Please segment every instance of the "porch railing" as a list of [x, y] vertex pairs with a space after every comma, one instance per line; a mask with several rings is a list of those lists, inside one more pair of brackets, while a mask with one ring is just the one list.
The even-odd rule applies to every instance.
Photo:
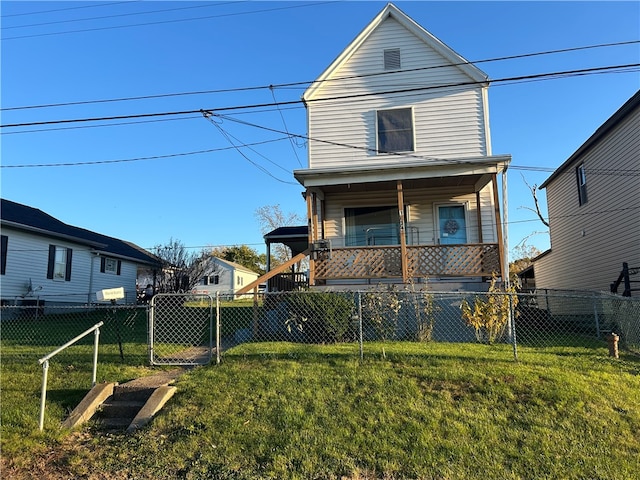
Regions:
[[[407, 246], [407, 264], [410, 277], [415, 278], [441, 277], [445, 276], [466, 277], [489, 276], [500, 271], [499, 244], [461, 244], [459, 245], [419, 245]], [[402, 278], [402, 255], [400, 246], [363, 246], [361, 247], [344, 247], [315, 252], [315, 280], [386, 278]]]

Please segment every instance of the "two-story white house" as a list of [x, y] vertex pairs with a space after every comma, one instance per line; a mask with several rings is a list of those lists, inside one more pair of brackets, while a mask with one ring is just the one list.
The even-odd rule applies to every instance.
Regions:
[[398, 282], [427, 281], [443, 289], [480, 289], [494, 273], [501, 278], [505, 273], [505, 254], [497, 175], [504, 174], [512, 157], [492, 154], [489, 120], [487, 75], [427, 31], [392, 4], [388, 4], [326, 69], [303, 94], [308, 120], [308, 168], [294, 171], [295, 177], [305, 188], [309, 226], [310, 264], [309, 280], [313, 287], [355, 286], [390, 281]]
[[2, 303], [12, 305], [55, 305], [84, 304], [96, 302], [96, 292], [106, 289], [123, 287], [125, 294], [124, 302], [135, 303], [137, 294], [136, 282], [139, 271], [156, 269], [160, 267], [158, 259], [150, 253], [132, 243], [66, 224], [38, 209], [4, 199], [0, 206], [1, 228], [1, 271], [0, 279]]

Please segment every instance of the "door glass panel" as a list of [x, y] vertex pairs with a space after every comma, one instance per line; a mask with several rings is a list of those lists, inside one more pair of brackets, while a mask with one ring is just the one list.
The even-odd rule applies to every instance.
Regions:
[[438, 206], [438, 215], [440, 242], [442, 244], [463, 244], [467, 243], [466, 224], [464, 206], [456, 205], [449, 206]]

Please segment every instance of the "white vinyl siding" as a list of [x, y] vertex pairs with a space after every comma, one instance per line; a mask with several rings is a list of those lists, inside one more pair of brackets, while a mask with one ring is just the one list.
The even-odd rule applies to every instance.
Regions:
[[[384, 156], [376, 158], [376, 110], [413, 106], [414, 114], [415, 150], [412, 155], [425, 158], [452, 158], [488, 155], [483, 94], [481, 86], [471, 85], [423, 90], [416, 92], [385, 93], [391, 91], [426, 86], [452, 85], [469, 82], [470, 78], [455, 66], [447, 66], [450, 62], [400, 25], [396, 20], [389, 18], [383, 22], [340, 69], [333, 73], [334, 77], [343, 79], [328, 81], [317, 91], [308, 105], [309, 143], [309, 168], [317, 168], [407, 161], [405, 156]], [[368, 75], [384, 72], [383, 51], [390, 48], [400, 48], [403, 70], [436, 67], [428, 70], [404, 71], [381, 75]], [[357, 96], [375, 92], [381, 93], [377, 95]]]
[[[546, 187], [551, 237], [551, 252], [535, 263], [536, 285], [543, 288], [572, 289], [606, 291], [622, 269], [622, 262], [628, 262], [630, 266], [640, 266], [640, 177], [636, 175], [623, 175], [624, 170], [637, 171], [640, 160], [640, 108], [636, 109], [602, 139]], [[588, 184], [588, 202], [580, 207], [577, 200], [575, 166], [584, 163]]]
[[[121, 276], [100, 274], [100, 258], [91, 252], [88, 246], [3, 227], [3, 234], [7, 235], [9, 245], [6, 274], [2, 279], [2, 298], [11, 301], [26, 293], [26, 286], [30, 280], [34, 289], [39, 289], [34, 293], [48, 304], [63, 303], [86, 303], [89, 297], [95, 302], [95, 291], [109, 288], [124, 287], [127, 299], [133, 301], [136, 293], [137, 264], [122, 260]], [[57, 281], [47, 278], [49, 244], [72, 249], [72, 273], [70, 281]]]

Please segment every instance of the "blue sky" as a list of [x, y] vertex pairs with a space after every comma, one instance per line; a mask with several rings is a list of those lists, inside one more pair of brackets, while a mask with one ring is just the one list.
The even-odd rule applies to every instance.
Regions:
[[[132, 115], [293, 102], [386, 4], [382, 2], [291, 1], [287, 2], [156, 2], [150, 1], [108, 2], [2, 2], [1, 121], [3, 125], [46, 121]], [[248, 244], [262, 253], [265, 245], [254, 212], [261, 206], [279, 204], [284, 212], [306, 213], [300, 187], [291, 171], [307, 166], [306, 144], [267, 129], [306, 135], [305, 109], [300, 103], [225, 112], [236, 119], [262, 128], [227, 120], [217, 127], [200, 114], [2, 128], [1, 197], [40, 209], [65, 222], [149, 248], [173, 238], [190, 247]], [[525, 182], [539, 185], [640, 87], [639, 69], [523, 82], [495, 82], [489, 91], [493, 154], [512, 154], [508, 179], [510, 248], [544, 227], [530, 210], [534, 204]], [[640, 2], [448, 2], [398, 1], [395, 5], [469, 61], [596, 45], [640, 40]], [[493, 80], [544, 73], [640, 63], [640, 43], [477, 64]], [[531, 236], [527, 243], [543, 250], [550, 246], [547, 233]], [[81, 104], [44, 108], [12, 109], [19, 107], [81, 102]], [[151, 96], [162, 97], [119, 101], [104, 100]], [[546, 215], [545, 191], [538, 193]]]

